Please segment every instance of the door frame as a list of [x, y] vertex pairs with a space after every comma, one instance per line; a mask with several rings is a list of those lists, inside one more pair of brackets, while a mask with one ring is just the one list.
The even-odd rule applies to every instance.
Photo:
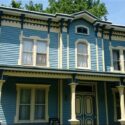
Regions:
[[[99, 125], [99, 112], [98, 99], [98, 93], [97, 89], [98, 91], [97, 86], [97, 82], [86, 82], [80, 81], [78, 85], [76, 86], [83, 85], [91, 85], [95, 86], [95, 99], [96, 97], [95, 101], [96, 105], [95, 103], [96, 107], [96, 119], [97, 125]], [[77, 92], [76, 90], [76, 95], [79, 94], [85, 93], [88, 94], [85, 92]]]

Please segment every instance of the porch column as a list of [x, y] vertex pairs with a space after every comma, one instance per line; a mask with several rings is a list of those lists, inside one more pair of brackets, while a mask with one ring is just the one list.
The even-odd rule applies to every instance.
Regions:
[[119, 121], [122, 123], [120, 124], [125, 124], [125, 110], [124, 97], [124, 88], [125, 86], [120, 85], [122, 86], [117, 86], [117, 88], [119, 92], [120, 99], [120, 103], [121, 115], [121, 119]]
[[4, 80], [0, 80], [0, 102], [1, 104], [1, 100], [2, 88], [3, 84], [5, 81]]
[[70, 83], [71, 93], [71, 119], [68, 121], [72, 124], [70, 125], [75, 125], [79, 123], [79, 120], [76, 119], [75, 104], [75, 92], [77, 84], [78, 83]]
[[[3, 84], [5, 81], [4, 80], [0, 80], [0, 107], [2, 110], [1, 105], [1, 100], [2, 88]], [[0, 123], [2, 123], [1, 117], [0, 119]], [[0, 112], [2, 115], [1, 111], [0, 109]]]

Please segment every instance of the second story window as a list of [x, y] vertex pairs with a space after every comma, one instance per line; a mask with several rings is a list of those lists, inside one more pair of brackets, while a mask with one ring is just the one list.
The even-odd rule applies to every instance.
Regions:
[[77, 67], [78, 67], [85, 68], [83, 67], [87, 68], [88, 66], [88, 47], [86, 43], [80, 42], [77, 44]]
[[118, 50], [113, 50], [113, 64], [114, 70], [120, 70], [121, 69], [120, 64], [120, 51]]
[[41, 66], [47, 66], [48, 64], [48, 42], [44, 40], [37, 40], [27, 39], [23, 39], [22, 46], [22, 64], [25, 65]]
[[81, 34], [88, 35], [89, 33], [88, 27], [82, 26], [76, 26], [76, 30], [75, 28], [76, 31], [74, 31], [78, 34]]
[[121, 48], [122, 49], [112, 49], [112, 60], [113, 70], [116, 71], [123, 71], [124, 73], [125, 69], [125, 50]]

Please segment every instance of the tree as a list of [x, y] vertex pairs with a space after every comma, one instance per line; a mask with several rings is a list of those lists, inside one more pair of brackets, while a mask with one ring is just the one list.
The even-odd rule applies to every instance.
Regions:
[[40, 4], [34, 4], [32, 0], [30, 0], [28, 5], [27, 3], [25, 6], [25, 8], [28, 10], [35, 11], [39, 11], [39, 12], [43, 11], [43, 5], [39, 3]]
[[45, 12], [52, 13], [66, 13], [70, 14], [81, 11], [86, 10], [88, 11], [94, 15], [101, 19], [105, 17], [106, 17], [106, 16], [108, 13], [107, 9], [104, 3], [102, 2], [99, 1], [101, 0], [49, 0], [49, 7], [47, 7], [47, 10], [46, 8]]
[[21, 5], [22, 5], [21, 1], [12, 0], [11, 2], [11, 6], [14, 8], [22, 8]]

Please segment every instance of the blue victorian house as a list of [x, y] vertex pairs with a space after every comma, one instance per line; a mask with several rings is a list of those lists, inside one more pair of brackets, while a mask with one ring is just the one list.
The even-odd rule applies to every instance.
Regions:
[[72, 15], [56, 13], [58, 14], [49, 14], [10, 8], [0, 7], [0, 121], [1, 125], [46, 125], [51, 124], [51, 121], [57, 120], [62, 125], [116, 125], [125, 124], [125, 69], [125, 26], [115, 25], [110, 22], [101, 21], [90, 13], [86, 11], [70, 14]]

